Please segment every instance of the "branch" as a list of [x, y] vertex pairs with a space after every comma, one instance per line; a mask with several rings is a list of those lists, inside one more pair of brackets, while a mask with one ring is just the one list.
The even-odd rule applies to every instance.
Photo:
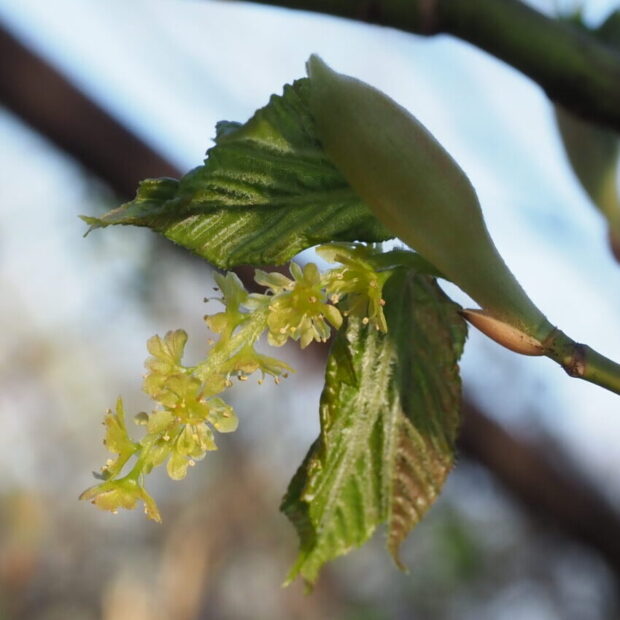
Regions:
[[597, 489], [588, 483], [576, 468], [572, 460], [560, 450], [534, 444], [511, 435], [496, 422], [486, 416], [470, 402], [463, 406], [463, 424], [459, 438], [459, 445], [462, 451], [493, 472], [495, 476], [520, 503], [553, 526], [557, 527], [567, 535], [597, 550], [615, 571], [620, 575], [620, 539], [615, 533], [620, 527], [620, 518], [617, 512]]
[[395, 28], [420, 35], [450, 34], [469, 42], [511, 65], [538, 83], [552, 100], [559, 103], [579, 116], [620, 131], [620, 53], [596, 40], [593, 36], [566, 23], [549, 18], [517, 0], [396, 0], [250, 0], [259, 3], [330, 14]]
[[179, 171], [82, 93], [50, 66], [25, 47], [5, 29], [0, 28], [0, 102], [100, 178], [105, 180], [118, 195], [133, 196], [139, 181], [151, 176], [180, 176]]

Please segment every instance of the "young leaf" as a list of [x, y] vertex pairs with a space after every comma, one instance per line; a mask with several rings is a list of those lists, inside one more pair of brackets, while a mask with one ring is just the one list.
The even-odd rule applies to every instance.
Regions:
[[382, 241], [392, 236], [374, 217], [326, 156], [317, 138], [314, 123], [309, 111], [308, 96], [309, 84], [306, 78], [284, 87], [283, 96], [274, 95], [267, 106], [259, 110], [246, 124], [220, 123], [217, 128], [216, 145], [208, 151], [205, 163], [187, 174], [179, 181], [172, 179], [149, 179], [140, 184], [136, 198], [100, 218], [83, 217], [92, 229], [117, 224], [127, 224], [149, 227], [222, 268], [228, 268], [242, 263], [263, 264], [283, 264], [308, 247], [330, 241]]
[[461, 354], [466, 334], [466, 327], [455, 304], [446, 297], [431, 278], [401, 269], [392, 276], [384, 288], [388, 333], [384, 334], [352, 317], [338, 335], [328, 359], [325, 387], [321, 399], [321, 434], [292, 480], [281, 507], [297, 529], [300, 539], [300, 554], [289, 576], [290, 581], [300, 574], [309, 584], [314, 582], [323, 564], [367, 541], [380, 523], [387, 523], [387, 546], [397, 562], [399, 545], [435, 500], [453, 463], [455, 438], [459, 423], [460, 385], [457, 362]]

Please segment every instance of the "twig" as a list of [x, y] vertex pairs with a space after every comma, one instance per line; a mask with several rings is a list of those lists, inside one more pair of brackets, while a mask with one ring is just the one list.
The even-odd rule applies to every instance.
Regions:
[[582, 379], [600, 386], [615, 393], [620, 395], [620, 364], [612, 361], [586, 345], [575, 342], [560, 330], [555, 329], [543, 344], [545, 355], [562, 366], [569, 376]]

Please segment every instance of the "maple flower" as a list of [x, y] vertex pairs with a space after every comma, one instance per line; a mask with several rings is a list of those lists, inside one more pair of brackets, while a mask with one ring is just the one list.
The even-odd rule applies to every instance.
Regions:
[[262, 372], [262, 378], [259, 382], [263, 380], [266, 375], [272, 375], [276, 380], [281, 376], [295, 371], [285, 362], [269, 356], [258, 353], [251, 344], [247, 344], [226, 363], [225, 367], [228, 368], [230, 373], [237, 373], [238, 377], [243, 380], [249, 375], [257, 371]]
[[115, 513], [121, 508], [132, 510], [139, 500], [143, 502], [146, 516], [157, 522], [161, 522], [161, 517], [155, 501], [138, 481], [134, 474], [129, 474], [123, 478], [116, 480], [109, 480], [88, 489], [81, 494], [79, 499], [88, 500], [100, 509]]
[[211, 315], [205, 316], [205, 321], [210, 330], [220, 335], [222, 340], [225, 341], [229, 339], [236, 327], [246, 319], [248, 315], [242, 311], [242, 307], [248, 299], [249, 295], [238, 276], [233, 272], [229, 272], [224, 275], [216, 273], [214, 277], [222, 293], [221, 301], [225, 307], [224, 311]]
[[337, 308], [327, 302], [327, 297], [322, 287], [320, 272], [314, 263], [308, 263], [302, 268], [295, 263], [291, 263], [290, 270], [292, 280], [279, 273], [266, 273], [257, 269], [255, 278], [256, 282], [268, 288], [268, 294], [263, 296], [253, 296], [254, 299], [269, 298], [269, 313], [267, 317], [268, 341], [272, 345], [281, 346], [290, 338], [300, 341], [300, 347], [304, 348], [314, 340], [326, 342], [332, 332], [328, 323], [338, 329], [342, 323], [342, 316]]
[[382, 296], [383, 287], [392, 271], [377, 271], [371, 262], [373, 251], [371, 247], [355, 244], [331, 244], [317, 248], [317, 253], [328, 262], [340, 262], [343, 267], [332, 269], [323, 275], [323, 284], [328, 294], [334, 303], [338, 303], [345, 315], [350, 314], [361, 317], [364, 323], [369, 323], [382, 332], [387, 332], [387, 325], [383, 310], [385, 302]]

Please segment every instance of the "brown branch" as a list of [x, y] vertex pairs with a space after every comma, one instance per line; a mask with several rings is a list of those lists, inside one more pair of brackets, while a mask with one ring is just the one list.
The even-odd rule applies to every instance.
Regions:
[[594, 36], [567, 23], [549, 18], [516, 0], [382, 0], [252, 0], [259, 3], [323, 13], [391, 27], [421, 35], [450, 34], [469, 42], [511, 65], [538, 83], [552, 99], [578, 115], [620, 131], [620, 53], [597, 40]]
[[530, 511], [566, 535], [598, 551], [615, 571], [620, 575], [620, 538], [617, 534], [620, 526], [620, 516], [599, 491], [586, 481], [571, 459], [556, 448], [550, 450], [511, 435], [469, 401], [463, 408], [464, 420], [459, 441], [461, 450], [490, 470], [506, 489]]
[[[131, 197], [139, 179], [150, 176], [180, 176], [179, 171], [77, 90], [61, 75], [26, 49], [5, 32], [0, 31], [0, 103], [9, 104], [13, 111], [116, 190], [123, 197]], [[516, 498], [565, 532], [596, 550], [620, 573], [620, 517], [606, 503], [592, 486], [567, 473], [576, 469], [568, 461], [559, 467], [538, 448], [511, 435], [469, 403], [466, 407], [460, 445], [465, 452], [488, 468]], [[324, 359], [326, 347], [310, 347], [319, 359]]]
[[119, 196], [132, 197], [139, 181], [150, 176], [181, 176], [179, 171], [70, 83], [52, 67], [29, 50], [5, 29], [0, 28], [0, 102], [94, 174], [104, 180]]

